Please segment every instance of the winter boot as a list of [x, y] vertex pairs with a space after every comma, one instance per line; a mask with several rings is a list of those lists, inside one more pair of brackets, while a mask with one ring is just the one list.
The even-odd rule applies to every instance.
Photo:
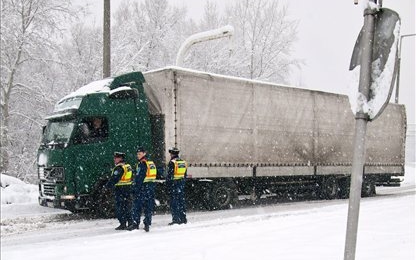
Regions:
[[144, 228], [145, 232], [149, 232], [150, 228], [150, 226], [149, 225], [145, 225]]
[[127, 229], [129, 231], [136, 230], [134, 229], [139, 229], [139, 225], [137, 224], [132, 224], [128, 226]]
[[127, 228], [126, 224], [120, 224], [119, 226], [114, 229], [116, 230], [126, 230]]

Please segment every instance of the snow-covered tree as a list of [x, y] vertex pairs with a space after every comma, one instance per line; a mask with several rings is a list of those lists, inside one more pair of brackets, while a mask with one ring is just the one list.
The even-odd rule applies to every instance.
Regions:
[[[206, 42], [202, 42], [194, 45], [189, 50], [185, 58], [185, 67], [197, 69], [204, 71], [227, 74], [230, 75], [229, 64], [227, 61], [230, 57], [232, 53], [234, 38], [232, 37], [227, 37]], [[207, 0], [204, 9], [204, 14], [197, 27], [193, 28], [193, 33], [203, 32], [219, 28], [228, 24], [222, 20], [220, 13], [216, 4]], [[190, 35], [186, 35], [185, 38], [189, 36]]]
[[281, 5], [279, 1], [267, 0], [252, 0], [250, 1], [239, 1], [235, 3], [234, 8], [228, 10], [228, 17], [232, 17], [230, 22], [237, 25], [237, 39], [238, 45], [243, 47], [242, 51], [246, 54], [244, 59], [247, 63], [242, 65], [248, 65], [247, 77], [254, 79], [268, 79], [280, 82], [285, 80], [290, 71], [290, 66], [296, 62], [290, 56], [291, 48], [293, 43], [296, 39], [296, 32], [297, 22], [290, 21], [287, 16], [287, 7]]
[[138, 70], [146, 71], [152, 69], [162, 67], [168, 65], [172, 65], [176, 52], [179, 47], [180, 43], [179, 39], [183, 32], [184, 21], [186, 12], [185, 8], [178, 8], [170, 6], [166, 0], [147, 0], [141, 3], [128, 0], [121, 3], [114, 16], [112, 32], [112, 52], [113, 74], [118, 74], [129, 71]]
[[[16, 150], [15, 143], [11, 144], [11, 132], [16, 133], [11, 129], [12, 122], [19, 129], [34, 132], [33, 127], [38, 128], [34, 131], [40, 131], [39, 123], [36, 114], [35, 100], [41, 97], [46, 97], [47, 89], [44, 88], [44, 80], [37, 81], [39, 77], [43, 77], [47, 73], [41, 73], [48, 65], [56, 62], [51, 54], [55, 46], [55, 40], [59, 38], [63, 24], [61, 23], [69, 13], [69, 0], [60, 1], [44, 0], [1, 0], [1, 55], [0, 100], [1, 114], [0, 123], [0, 173], [9, 170], [10, 157], [23, 152]], [[35, 105], [29, 110], [36, 115], [24, 113], [24, 109], [31, 105]], [[24, 141], [20, 138], [18, 143]], [[12, 142], [17, 142], [14, 138]]]
[[214, 4], [207, 2], [204, 17], [201, 23], [201, 28], [207, 29], [211, 26], [219, 26], [218, 21], [223, 25], [229, 24], [233, 26], [235, 30], [233, 38], [230, 42], [225, 39], [218, 40], [216, 43], [212, 42], [203, 43], [195, 47], [191, 54], [185, 62], [189, 67], [201, 69], [218, 73], [244, 77], [254, 79], [267, 80], [275, 82], [286, 82], [292, 66], [297, 66], [298, 62], [290, 56], [293, 44], [296, 38], [297, 21], [290, 20], [288, 16], [288, 8], [276, 0], [246, 0], [244, 1], [234, 1], [226, 8], [225, 13], [222, 18], [218, 18], [219, 15]]
[[[0, 172], [8, 171], [22, 178], [29, 172], [34, 172], [37, 148], [45, 115], [50, 113], [56, 101], [64, 95], [90, 82], [101, 78], [102, 64], [102, 26], [84, 22], [88, 16], [75, 15], [70, 0], [1, 0], [1, 56], [0, 105], [1, 111], [0, 124]], [[296, 38], [296, 21], [288, 20], [287, 9], [277, 1], [267, 0], [255, 0], [233, 1], [222, 14], [214, 2], [206, 1], [204, 17], [198, 22], [186, 17], [186, 7], [176, 7], [166, 0], [122, 0], [112, 18], [112, 74], [117, 75], [131, 71], [145, 71], [174, 64], [177, 52], [182, 42], [192, 34], [217, 28], [227, 24], [234, 25], [235, 33], [231, 41], [227, 38], [200, 44], [193, 46], [185, 58], [185, 67], [218, 73], [279, 82], [284, 82], [292, 66], [298, 62], [290, 57], [291, 47]]]
[[103, 62], [102, 57], [102, 28], [88, 25], [81, 20], [80, 20], [69, 29], [69, 33], [62, 44], [60, 44], [59, 59], [61, 62], [60, 71], [62, 72], [60, 76], [63, 86], [63, 93], [69, 93], [90, 82], [101, 78]]

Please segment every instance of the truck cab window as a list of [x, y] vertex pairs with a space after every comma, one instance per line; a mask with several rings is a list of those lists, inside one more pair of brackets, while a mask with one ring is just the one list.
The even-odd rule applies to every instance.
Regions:
[[67, 143], [69, 140], [75, 125], [76, 124], [72, 121], [50, 121], [47, 126], [43, 128], [43, 136], [42, 143], [45, 144], [51, 144], [49, 145]]
[[106, 140], [108, 136], [108, 122], [106, 118], [102, 117], [87, 117], [89, 118], [84, 118], [79, 126], [79, 132], [78, 137], [76, 141], [78, 143], [82, 143], [101, 142]]

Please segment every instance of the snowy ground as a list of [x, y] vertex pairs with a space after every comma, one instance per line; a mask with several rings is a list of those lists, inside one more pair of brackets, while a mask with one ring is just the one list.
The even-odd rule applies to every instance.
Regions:
[[[188, 225], [174, 226], [166, 226], [170, 221], [170, 215], [155, 215], [150, 234], [140, 230], [131, 232], [113, 230], [117, 223], [115, 219], [93, 220], [85, 220], [67, 212], [38, 206], [34, 203], [22, 204], [1, 204], [1, 259], [102, 259], [193, 259], [320, 259], [343, 259], [343, 254], [345, 241], [348, 200], [334, 200], [332, 201], [306, 201], [246, 207], [222, 211], [204, 212], [188, 212]], [[415, 259], [415, 165], [406, 167], [406, 177], [402, 187], [378, 188], [376, 197], [362, 199], [358, 235], [356, 259]]]

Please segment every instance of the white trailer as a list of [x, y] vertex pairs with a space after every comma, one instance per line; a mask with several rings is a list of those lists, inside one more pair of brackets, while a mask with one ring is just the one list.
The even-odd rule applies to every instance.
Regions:
[[[344, 95], [309, 90], [233, 77], [188, 70], [175, 67], [167, 68], [143, 73], [146, 81], [144, 89], [148, 99], [150, 113], [153, 119], [154, 141], [158, 148], [154, 153], [158, 160], [166, 163], [169, 159], [167, 149], [173, 145], [181, 149], [181, 157], [188, 161], [189, 193], [211, 202], [207, 205], [212, 208], [226, 208], [236, 199], [238, 194], [247, 194], [259, 196], [266, 191], [277, 193], [282, 190], [300, 192], [316, 192], [326, 198], [348, 197], [349, 181], [351, 171], [355, 120], [348, 101], [348, 97]], [[375, 185], [396, 184], [393, 177], [404, 175], [406, 126], [406, 113], [403, 105], [389, 104], [382, 116], [368, 125], [366, 148], [366, 159], [363, 195], [375, 194]]]

